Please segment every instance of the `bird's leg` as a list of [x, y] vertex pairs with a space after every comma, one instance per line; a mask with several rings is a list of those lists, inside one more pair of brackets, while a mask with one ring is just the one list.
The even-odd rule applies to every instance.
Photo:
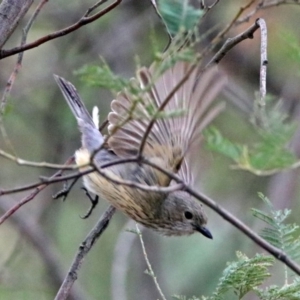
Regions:
[[63, 184], [63, 189], [56, 193], [57, 194], [52, 195], [53, 200], [54, 199], [57, 199], [62, 197], [63, 199], [63, 201], [65, 201], [69, 193], [77, 181], [79, 177], [78, 177], [74, 179], [70, 185], [68, 185], [68, 181], [65, 181], [64, 186]]
[[92, 197], [86, 188], [82, 187], [82, 188], [85, 192], [86, 196], [87, 196], [91, 203], [91, 206], [86, 214], [82, 217], [80, 218], [84, 219], [88, 218], [91, 214], [94, 209], [97, 205], [98, 204], [99, 196], [96, 195], [95, 198]]

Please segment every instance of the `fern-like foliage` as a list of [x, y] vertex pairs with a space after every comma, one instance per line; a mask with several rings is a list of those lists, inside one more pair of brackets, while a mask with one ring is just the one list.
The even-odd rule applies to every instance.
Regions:
[[113, 72], [105, 61], [103, 60], [100, 65], [85, 65], [75, 72], [76, 75], [80, 76], [81, 80], [82, 80], [88, 85], [94, 87], [104, 88], [109, 90], [113, 93], [116, 93], [131, 85], [130, 84], [130, 81], [115, 74]]
[[[268, 198], [261, 193], [259, 193], [259, 197], [268, 205], [269, 211], [267, 213], [257, 209], [252, 209], [253, 215], [267, 224], [268, 226], [261, 231], [261, 236], [274, 246], [280, 249], [294, 259], [299, 259], [300, 255], [300, 248], [299, 225], [285, 223], [288, 216], [290, 215], [291, 211], [287, 209], [281, 210], [275, 210]], [[285, 285], [281, 287], [273, 285], [265, 289], [257, 288], [256, 291], [257, 295], [263, 300], [300, 300], [300, 278], [294, 278], [292, 283], [288, 283], [288, 276], [286, 266], [285, 267]]]
[[260, 289], [256, 289], [257, 294], [261, 300], [299, 300], [300, 298], [300, 278], [296, 278], [292, 284], [287, 284], [282, 287], [276, 286], [274, 285], [269, 287], [264, 290]]
[[179, 295], [175, 295], [171, 297], [174, 299], [179, 300], [200, 300], [200, 298], [193, 296], [192, 298], [188, 298], [185, 296]]
[[[247, 293], [251, 291], [255, 291], [258, 286], [262, 284], [265, 279], [271, 276], [268, 269], [272, 265], [274, 261], [274, 257], [258, 254], [254, 258], [249, 258], [245, 255], [240, 252], [237, 252], [237, 261], [231, 262], [229, 263], [223, 272], [215, 291], [212, 296], [207, 297], [203, 296], [200, 298], [203, 300], [219, 300], [224, 299], [224, 296], [231, 292], [236, 296], [231, 299], [242, 299]], [[196, 297], [187, 299], [183, 296], [174, 296], [175, 299], [184, 300], [198, 300], [201, 299]]]
[[240, 299], [250, 291], [261, 284], [267, 278], [271, 276], [268, 269], [274, 262], [274, 258], [270, 256], [267, 256], [259, 254], [252, 258], [249, 258], [245, 255], [240, 252], [237, 252], [237, 256], [238, 260], [234, 262], [229, 263], [227, 267], [223, 272], [222, 276], [219, 280], [216, 290], [213, 294], [213, 296], [208, 298], [210, 300], [219, 300], [223, 299], [224, 294], [230, 291], [233, 291], [237, 299]]
[[[250, 292], [255, 293], [260, 300], [300, 300], [300, 277], [294, 277], [292, 282], [288, 283], [287, 271], [285, 274], [284, 286], [272, 285], [261, 289], [261, 286], [264, 281], [271, 276], [269, 269], [274, 264], [274, 257], [257, 254], [252, 259], [237, 251], [237, 261], [231, 262], [226, 267], [212, 296], [205, 296], [188, 298], [184, 296], [173, 295], [174, 299], [183, 300], [202, 300], [243, 299]], [[268, 205], [269, 211], [268, 213], [255, 209], [252, 210], [255, 217], [267, 224], [268, 226], [262, 230], [261, 236], [273, 245], [286, 253], [291, 257], [295, 259], [300, 258], [300, 249], [299, 226], [295, 224], [287, 224], [286, 220], [292, 211], [286, 209], [276, 211], [267, 197], [259, 192], [259, 197]]]
[[257, 209], [252, 209], [253, 215], [264, 222], [269, 226], [264, 228], [260, 234], [263, 238], [276, 247], [282, 250], [292, 258], [296, 260], [300, 258], [300, 244], [299, 229], [299, 225], [295, 224], [286, 224], [285, 222], [287, 218], [290, 214], [291, 210], [286, 209], [282, 210], [275, 210], [267, 197], [266, 197], [261, 193], [259, 193], [259, 197], [268, 205], [270, 212], [267, 213]]

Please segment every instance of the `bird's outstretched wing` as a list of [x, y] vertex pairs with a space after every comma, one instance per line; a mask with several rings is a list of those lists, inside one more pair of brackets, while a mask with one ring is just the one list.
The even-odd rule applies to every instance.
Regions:
[[[222, 110], [219, 105], [212, 107], [212, 103], [219, 93], [225, 82], [225, 77], [217, 71], [217, 67], [213, 67], [199, 75], [199, 68], [195, 68], [190, 74], [185, 82], [175, 92], [163, 110], [164, 115], [158, 116], [147, 138], [143, 152], [144, 156], [157, 162], [169, 170], [177, 172], [180, 177], [188, 183], [193, 182], [192, 164], [194, 168], [198, 161], [193, 161], [198, 153], [202, 138], [201, 132], [215, 117]], [[192, 66], [190, 63], [180, 61], [157, 77], [159, 64], [154, 63], [149, 69], [141, 67], [134, 82], [144, 90], [142, 95], [133, 95], [126, 90], [119, 94], [116, 99], [112, 101], [111, 107], [112, 111], [108, 114], [109, 125], [108, 130], [112, 135], [109, 141], [109, 145], [118, 156], [125, 158], [137, 154], [139, 148], [144, 135], [153, 116], [153, 112], [157, 110], [173, 90], [188, 73]]]

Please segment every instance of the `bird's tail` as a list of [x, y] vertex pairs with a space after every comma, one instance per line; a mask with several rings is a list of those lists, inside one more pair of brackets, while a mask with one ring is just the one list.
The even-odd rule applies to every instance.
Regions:
[[100, 148], [103, 143], [104, 139], [88, 111], [82, 101], [76, 89], [72, 84], [61, 77], [54, 75], [54, 77], [70, 108], [77, 120], [79, 128], [82, 134], [82, 146], [87, 149], [91, 153]]

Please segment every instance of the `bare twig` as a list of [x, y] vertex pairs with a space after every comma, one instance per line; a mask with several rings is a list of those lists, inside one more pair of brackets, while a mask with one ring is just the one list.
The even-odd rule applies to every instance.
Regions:
[[250, 0], [245, 6], [241, 6], [236, 14], [230, 23], [216, 36], [212, 42], [212, 44], [216, 44], [224, 38], [224, 37], [229, 31], [233, 26], [237, 20], [242, 14], [245, 10], [249, 8], [256, 0]]
[[259, 26], [261, 30], [261, 52], [260, 73], [260, 101], [262, 106], [265, 106], [266, 86], [267, 66], [268, 62], [267, 57], [267, 28], [264, 19], [260, 18], [256, 20], [256, 22]]
[[257, 121], [262, 123], [262, 124], [265, 128], [267, 125], [266, 115], [265, 108], [266, 104], [265, 100], [266, 94], [266, 86], [267, 66], [268, 62], [267, 57], [267, 28], [264, 19], [260, 18], [256, 20], [256, 22], [259, 26], [261, 31], [261, 51], [260, 72], [260, 95], [256, 102], [257, 102], [257, 116], [258, 120]]
[[[34, 199], [37, 194], [49, 185], [47, 184], [39, 184], [33, 192], [21, 200], [4, 214], [0, 219], [0, 225], [12, 215], [21, 207], [33, 199]], [[54, 178], [60, 176], [63, 172], [63, 170], [61, 170], [57, 172], [52, 176]], [[73, 157], [72, 157], [68, 159], [65, 164], [69, 164], [73, 162]], [[0, 197], [1, 195], [1, 189], [0, 191]]]
[[229, 50], [242, 41], [246, 39], [252, 39], [253, 37], [254, 32], [258, 29], [259, 29], [259, 25], [255, 22], [254, 24], [250, 26], [250, 27], [240, 34], [232, 38], [228, 38], [225, 42], [221, 48], [213, 57], [206, 66], [207, 67], [213, 63], [217, 63], [218, 64], [223, 57], [227, 54]]
[[[24, 52], [20, 52], [15, 66], [13, 71], [10, 77], [7, 82], [5, 90], [1, 100], [0, 109], [0, 115], [2, 115], [7, 101], [7, 98], [11, 90], [17, 75], [22, 65], [23, 56]], [[26, 42], [27, 36], [30, 29], [42, 8], [48, 1], [49, 0], [41, 0], [27, 24], [24, 28], [23, 31], [20, 47], [22, 47]]]
[[[111, 4], [107, 7], [99, 12], [89, 17], [85, 17], [87, 13], [85, 13], [83, 17], [78, 20], [77, 22], [70, 26], [40, 38], [33, 42], [25, 44], [25, 45], [17, 47], [7, 50], [1, 50], [0, 53], [0, 59], [2, 59], [6, 57], [11, 56], [20, 52], [29, 50], [30, 49], [40, 46], [42, 44], [47, 42], [51, 40], [68, 34], [94, 21], [98, 19], [109, 12], [117, 6], [123, 1], [121, 0], [117, 0]], [[86, 11], [90, 13], [90, 9]], [[102, 2], [103, 3], [106, 1]]]
[[56, 169], [71, 170], [75, 170], [79, 168], [77, 167], [79, 166], [75, 165], [68, 166], [64, 164], [54, 164], [46, 162], [36, 162], [24, 160], [20, 158], [10, 154], [0, 149], [0, 156], [4, 157], [15, 162], [19, 165], [24, 166], [36, 167], [43, 168]]
[[300, 0], [276, 0], [272, 1], [260, 1], [258, 5], [251, 11], [245, 16], [237, 20], [234, 25], [237, 26], [241, 24], [249, 21], [251, 17], [255, 15], [259, 10], [267, 9], [272, 7], [276, 7], [282, 5], [298, 5], [300, 4]]
[[136, 231], [139, 237], [143, 253], [147, 266], [149, 275], [153, 278], [154, 283], [160, 295], [163, 300], [166, 300], [166, 298], [163, 293], [161, 289], [156, 276], [153, 270], [150, 262], [148, 258], [148, 257], [144, 243], [142, 236], [142, 234], [136, 222]]
[[101, 217], [95, 226], [80, 246], [78, 251], [72, 263], [67, 275], [62, 284], [54, 300], [66, 300], [74, 283], [77, 280], [78, 274], [77, 274], [85, 257], [91, 249], [94, 244], [99, 238], [103, 232], [104, 232], [108, 225], [110, 220], [115, 212], [116, 209], [112, 206], [110, 206]]
[[87, 17], [97, 8], [108, 1], [109, 0], [101, 0], [97, 2], [94, 5], [89, 8], [88, 9], [84, 15], [84, 17]]
[[[20, 52], [15, 66], [13, 71], [10, 76], [7, 82], [0, 104], [0, 129], [5, 142], [8, 147], [14, 152], [14, 148], [7, 134], [6, 130], [4, 126], [2, 117], [5, 110], [5, 107], [7, 103], [7, 97], [9, 96], [17, 75], [22, 65], [23, 56], [23, 52]], [[44, 5], [48, 0], [41, 0], [41, 1], [34, 12], [32, 16], [23, 30], [21, 41], [21, 47], [26, 43], [27, 35], [34, 21], [38, 15], [40, 11]], [[26, 0], [27, 4], [23, 3], [23, 9], [24, 9], [23, 13], [25, 13], [32, 3], [32, 1], [27, 1]], [[19, 7], [20, 3], [17, 5], [11, 2], [7, 4], [12, 7], [14, 6]], [[0, 20], [1, 27], [6, 25]], [[18, 21], [18, 17], [22, 17], [19, 15], [13, 22]], [[2, 2], [1, 6], [4, 3]], [[9, 9], [12, 10], [14, 9]]]
[[[166, 193], [173, 192], [177, 190], [181, 190], [183, 185], [179, 184], [178, 184], [166, 187], [156, 186], [155, 185], [151, 186], [144, 184], [140, 184], [136, 182], [125, 180], [120, 179], [120, 180], [113, 177], [108, 174], [110, 173], [108, 173], [94, 165], [94, 167], [98, 172], [101, 176], [117, 185], [123, 185], [136, 188], [142, 190], [147, 191], [158, 192], [162, 192]], [[139, 162], [139, 158], [134, 158], [135, 162]], [[128, 161], [129, 160], [125, 161], [128, 162]]]
[[[58, 175], [58, 176], [45, 177], [40, 176], [40, 182], [38, 182], [19, 187], [14, 188], [5, 190], [4, 189], [0, 189], [0, 196], [10, 194], [21, 192], [23, 191], [30, 190], [44, 184], [47, 185], [72, 179], [88, 174], [96, 170], [90, 168], [87, 170], [83, 171], [79, 171], [75, 173], [69, 175], [63, 176]], [[58, 172], [54, 174], [60, 173], [60, 171], [59, 170]]]
[[202, 2], [201, 0], [200, 4], [200, 8], [204, 10], [204, 12], [202, 16], [202, 20], [217, 4], [221, 1], [219, 0], [215, 0], [215, 2], [210, 5], [206, 5], [203, 0]]
[[23, 186], [10, 189], [0, 189], [0, 196], [10, 194], [16, 193], [32, 189], [44, 184], [48, 185], [51, 184], [68, 180], [76, 178], [81, 177], [90, 173], [97, 171], [100, 175], [116, 184], [120, 185], [124, 185], [137, 188], [145, 191], [160, 192], [164, 192], [166, 193], [182, 189], [182, 186], [179, 184], [166, 187], [156, 186], [150, 186], [145, 184], [141, 184], [131, 181], [113, 178], [103, 169], [116, 164], [135, 162], [139, 162], [141, 160], [135, 157], [134, 158], [122, 159], [107, 163], [103, 165], [100, 169], [92, 163], [90, 163], [91, 166], [86, 170], [77, 172], [69, 175], [63, 176], [51, 176], [50, 178], [46, 177], [40, 177], [41, 181]]

